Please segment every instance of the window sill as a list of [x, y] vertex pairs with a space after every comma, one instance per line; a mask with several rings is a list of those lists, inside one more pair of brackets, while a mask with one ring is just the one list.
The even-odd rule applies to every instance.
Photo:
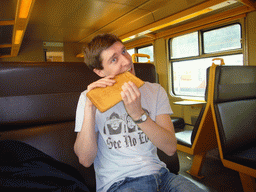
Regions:
[[184, 100], [190, 101], [205, 102], [205, 98], [203, 95], [202, 97], [196, 96], [182, 96], [170, 95], [171, 97], [178, 101], [179, 99], [179, 101]]

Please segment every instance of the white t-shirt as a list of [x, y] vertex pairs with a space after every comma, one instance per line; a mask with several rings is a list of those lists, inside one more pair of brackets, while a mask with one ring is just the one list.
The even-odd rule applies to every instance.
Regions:
[[[103, 113], [97, 110], [96, 115], [96, 122], [95, 131], [99, 132], [98, 137], [98, 151], [94, 163], [94, 167], [96, 175], [96, 185], [97, 191], [106, 191], [114, 183], [122, 180], [126, 177], [138, 177], [157, 173], [161, 168], [167, 166], [161, 161], [160, 161], [157, 155], [157, 149], [139, 127], [135, 124], [127, 113], [122, 101], [110, 109]], [[163, 88], [159, 84], [146, 82], [140, 89], [141, 95], [141, 100], [142, 108], [149, 113], [150, 118], [155, 121], [157, 115], [164, 114], [172, 114], [172, 112], [167, 94]], [[80, 132], [82, 126], [84, 114], [84, 109], [87, 91], [84, 91], [80, 96], [77, 108], [75, 131]]]

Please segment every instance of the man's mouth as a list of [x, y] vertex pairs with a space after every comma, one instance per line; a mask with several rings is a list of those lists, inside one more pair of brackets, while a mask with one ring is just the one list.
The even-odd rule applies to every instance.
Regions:
[[132, 68], [133, 67], [130, 68], [126, 71], [131, 72]]
[[131, 67], [125, 71], [124, 71], [121, 73], [128, 72], [132, 73], [132, 67]]

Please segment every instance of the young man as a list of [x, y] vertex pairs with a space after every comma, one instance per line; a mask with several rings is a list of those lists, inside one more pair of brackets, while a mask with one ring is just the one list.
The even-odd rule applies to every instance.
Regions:
[[115, 82], [114, 77], [119, 74], [128, 71], [135, 75], [134, 64], [133, 66], [132, 59], [119, 38], [110, 34], [103, 34], [95, 37], [84, 50], [85, 56], [85, 63], [98, 75], [102, 78], [88, 86], [86, 91], [81, 94], [78, 104], [77, 110], [75, 131], [79, 132], [74, 147], [75, 152], [77, 155], [81, 164], [88, 168], [94, 162], [96, 178], [97, 191], [103, 192], [122, 191], [139, 191], [154, 192], [158, 190], [165, 191], [170, 191], [173, 189], [183, 191], [201, 191], [195, 185], [182, 177], [169, 172], [164, 163], [160, 161], [157, 155], [157, 147], [171, 157], [176, 151], [176, 141], [175, 134], [172, 122], [170, 118], [171, 110], [166, 92], [159, 84], [154, 84], [147, 82], [139, 89], [131, 82], [123, 84], [121, 93], [122, 101], [104, 113], [99, 112], [91, 101], [86, 96], [87, 92], [97, 87], [101, 87], [112, 86]]

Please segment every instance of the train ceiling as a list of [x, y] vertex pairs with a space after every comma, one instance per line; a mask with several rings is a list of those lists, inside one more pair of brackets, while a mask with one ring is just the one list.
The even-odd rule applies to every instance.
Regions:
[[127, 40], [141, 36], [146, 36], [154, 39], [158, 33], [190, 20], [196, 19], [225, 10], [240, 8], [245, 13], [255, 10], [255, 1], [251, 0], [230, 0], [226, 1], [222, 0], [136, 0], [43, 0], [9, 0], [7, 1], [1, 1], [0, 12], [0, 57], [14, 57], [18, 55], [19, 50], [23, 43], [29, 43], [34, 41], [49, 42], [63, 42], [86, 43], [96, 34], [108, 32], [116, 34], [123, 40]]

